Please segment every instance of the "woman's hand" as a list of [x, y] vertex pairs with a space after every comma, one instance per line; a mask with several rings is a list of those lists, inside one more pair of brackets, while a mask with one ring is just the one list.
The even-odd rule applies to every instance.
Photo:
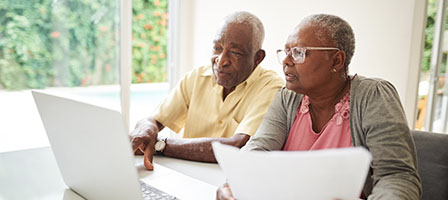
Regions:
[[230, 188], [228, 184], [226, 183], [224, 184], [218, 188], [216, 196], [216, 200], [236, 200], [233, 196]]

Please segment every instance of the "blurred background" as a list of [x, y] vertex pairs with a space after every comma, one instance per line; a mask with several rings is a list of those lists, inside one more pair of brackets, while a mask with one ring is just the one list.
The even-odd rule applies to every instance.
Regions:
[[[373, 1], [339, 0], [292, 1], [286, 0], [269, 1], [249, 0], [129, 0], [1, 0], [0, 8], [0, 152], [48, 146], [48, 141], [29, 90], [41, 89], [73, 94], [121, 110], [120, 90], [122, 86], [123, 69], [130, 69], [130, 101], [129, 122], [131, 130], [137, 120], [148, 116], [151, 112], [183, 75], [194, 67], [209, 64], [212, 39], [220, 21], [232, 11], [245, 10], [257, 15], [264, 24], [266, 32], [264, 45], [267, 55], [261, 66], [273, 70], [283, 77], [281, 66], [276, 62], [275, 51], [282, 48], [287, 37], [301, 19], [311, 14], [326, 13], [338, 15], [348, 21], [354, 29], [356, 40], [356, 48], [349, 74], [357, 74], [389, 80], [395, 85], [402, 101], [410, 128], [448, 133], [448, 85], [447, 78], [448, 38], [445, 0], [379, 0]], [[132, 20], [131, 52], [132, 66], [120, 66], [123, 50], [120, 46], [121, 33], [120, 24], [121, 19], [120, 10], [123, 4], [132, 5], [131, 13], [125, 13]]]

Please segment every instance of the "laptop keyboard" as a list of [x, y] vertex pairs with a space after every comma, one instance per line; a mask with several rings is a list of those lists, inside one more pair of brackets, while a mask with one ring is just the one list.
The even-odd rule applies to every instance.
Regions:
[[166, 193], [151, 186], [140, 180], [140, 182], [139, 180], [141, 186], [142, 196], [144, 200], [177, 200], [179, 199]]

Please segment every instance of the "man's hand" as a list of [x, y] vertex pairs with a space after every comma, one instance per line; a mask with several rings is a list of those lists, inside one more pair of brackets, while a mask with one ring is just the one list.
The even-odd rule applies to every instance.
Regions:
[[157, 123], [154, 119], [148, 118], [150, 119], [143, 119], [138, 122], [134, 130], [130, 133], [130, 137], [134, 154], [139, 155], [144, 154], [144, 165], [147, 169], [152, 171], [154, 168], [152, 163], [153, 159], [153, 155], [155, 152], [154, 146], [157, 140], [157, 137], [159, 130]]
[[226, 183], [224, 184], [218, 188], [216, 196], [216, 200], [236, 200], [233, 196], [230, 188], [228, 184]]

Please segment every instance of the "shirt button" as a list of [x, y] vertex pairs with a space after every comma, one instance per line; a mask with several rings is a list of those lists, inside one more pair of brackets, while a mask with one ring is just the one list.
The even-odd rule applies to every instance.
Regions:
[[224, 122], [221, 120], [219, 120], [218, 123], [221, 124]]

